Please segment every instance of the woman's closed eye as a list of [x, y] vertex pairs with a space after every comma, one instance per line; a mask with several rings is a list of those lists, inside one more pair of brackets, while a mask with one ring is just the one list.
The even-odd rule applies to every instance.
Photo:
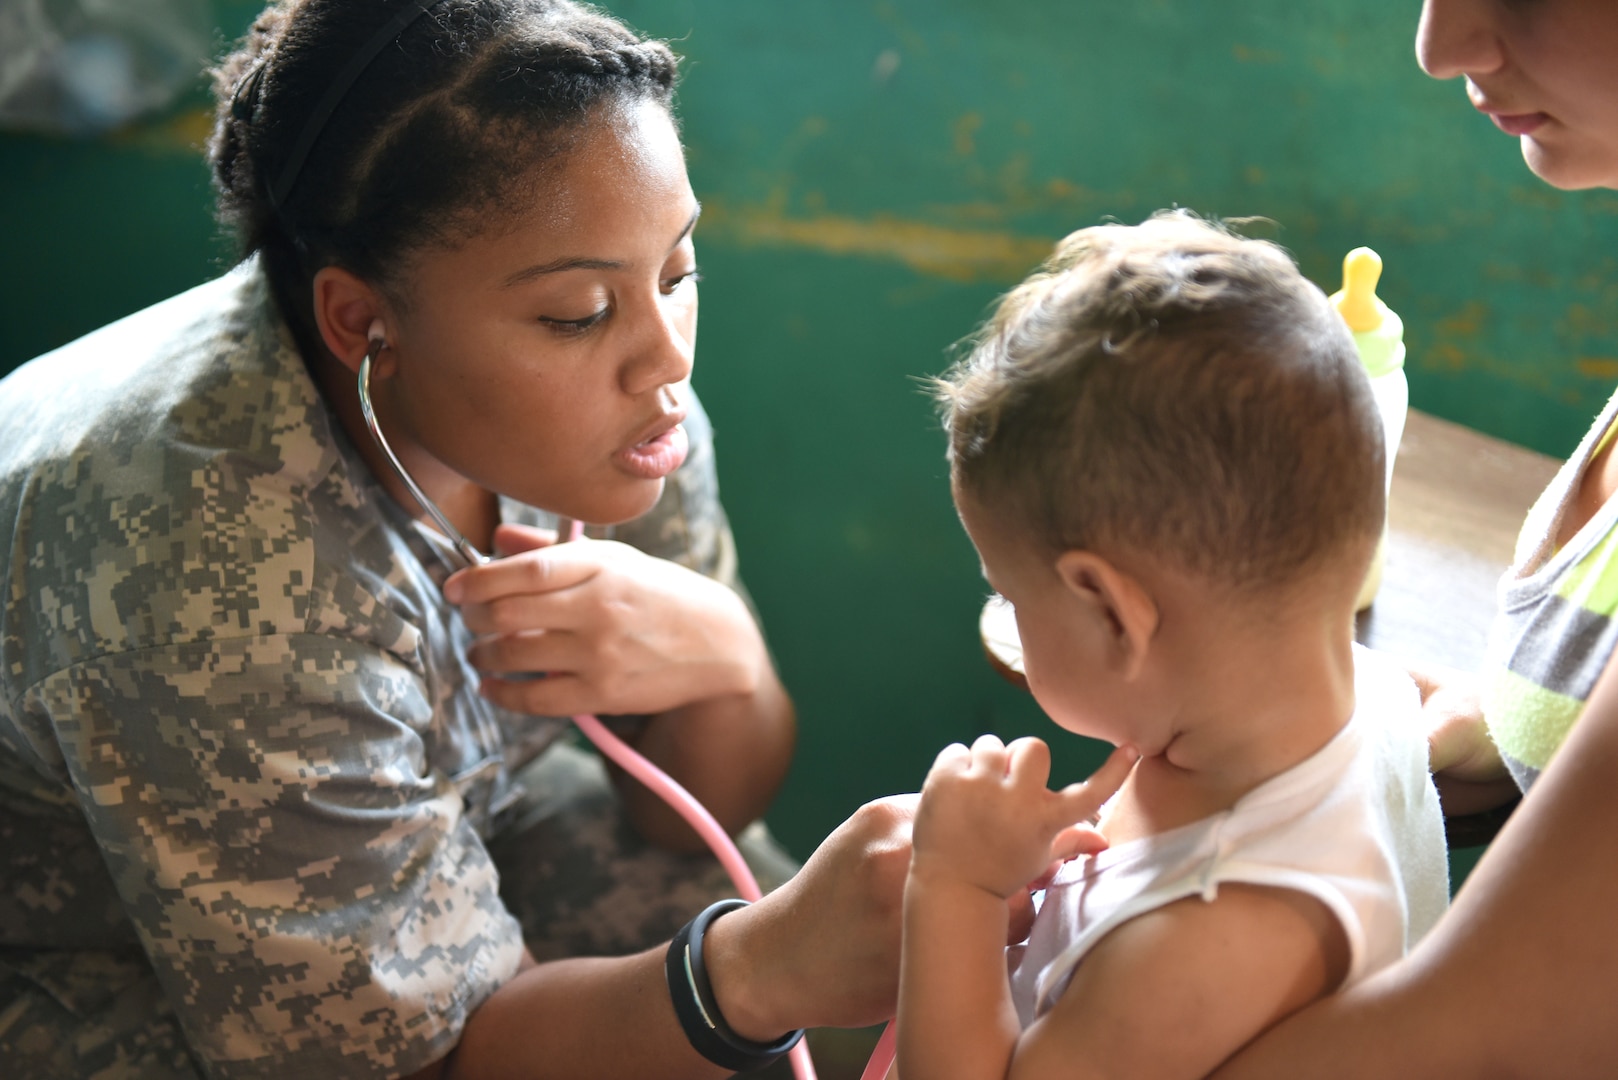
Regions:
[[541, 316], [538, 321], [560, 334], [577, 334], [586, 332], [602, 322], [612, 310], [609, 304], [604, 306], [586, 316], [574, 320], [548, 316]]
[[702, 275], [699, 269], [694, 268], [687, 272], [664, 279], [661, 283], [661, 291], [666, 295], [671, 295], [683, 285], [694, 285], [702, 280]]

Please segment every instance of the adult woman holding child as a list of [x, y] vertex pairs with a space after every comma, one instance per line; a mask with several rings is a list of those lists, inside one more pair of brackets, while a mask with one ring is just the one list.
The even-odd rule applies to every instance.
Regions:
[[[1618, 829], [1618, 666], [1614, 663], [1612, 538], [1618, 525], [1618, 458], [1611, 449], [1616, 397], [1530, 515], [1505, 587], [1485, 680], [1448, 679], [1426, 688], [1434, 772], [1452, 812], [1484, 809], [1522, 786], [1526, 796], [1459, 892], [1450, 911], [1404, 961], [1278, 1025], [1217, 1073], [1221, 1077], [1608, 1077], [1618, 1061], [1618, 1033], [1608, 1015], [1618, 982], [1618, 940], [1610, 915], [1618, 896], [1618, 865], [1604, 854], [1603, 841]], [[1426, 0], [1416, 45], [1421, 66], [1435, 78], [1463, 78], [1469, 99], [1507, 134], [1519, 138], [1527, 165], [1559, 189], [1618, 186], [1618, 7], [1604, 0]]]
[[[689, 384], [697, 315], [694, 200], [671, 110], [675, 57], [604, 15], [563, 0], [278, 0], [221, 67], [211, 156], [223, 214], [248, 257], [232, 272], [30, 363], [0, 385], [0, 489], [8, 585], [1, 722], [0, 1073], [10, 1076], [393, 1076], [460, 1075], [716, 1076], [726, 1071], [694, 1050], [672, 1008], [663, 942], [729, 885], [666, 806], [559, 740], [568, 714], [599, 712], [706, 804], [775, 883], [792, 869], [754, 822], [782, 780], [793, 743], [794, 715], [742, 592], [715, 480], [711, 434]], [[904, 812], [877, 805], [857, 815], [779, 892], [710, 926], [705, 968], [736, 1053], [766, 1057], [792, 1028], [878, 1022], [892, 1009]], [[619, 528], [615, 539], [553, 546], [555, 515]], [[402, 469], [397, 471], [366, 427], [360, 381]], [[449, 535], [507, 558], [468, 568]]]

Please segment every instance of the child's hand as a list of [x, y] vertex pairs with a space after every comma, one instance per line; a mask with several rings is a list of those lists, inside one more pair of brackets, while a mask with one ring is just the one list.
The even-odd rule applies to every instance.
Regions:
[[1446, 816], [1459, 816], [1486, 811], [1509, 802], [1520, 793], [1490, 736], [1483, 716], [1481, 680], [1475, 675], [1433, 665], [1405, 665], [1419, 690], [1429, 745], [1429, 764]]
[[954, 743], [939, 754], [925, 781], [915, 823], [912, 874], [938, 877], [973, 885], [1004, 899], [1024, 890], [1054, 862], [1105, 849], [1106, 841], [1086, 823], [1125, 781], [1138, 756], [1132, 748], [1118, 748], [1088, 781], [1053, 792], [1047, 788], [1050, 766], [1049, 748], [1039, 738], [1021, 738], [1006, 747], [993, 735], [982, 735], [970, 748]]

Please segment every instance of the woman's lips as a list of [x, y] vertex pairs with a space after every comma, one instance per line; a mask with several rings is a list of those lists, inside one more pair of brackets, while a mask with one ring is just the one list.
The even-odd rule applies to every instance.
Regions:
[[1507, 114], [1488, 112], [1490, 119], [1506, 134], [1516, 137], [1532, 134], [1550, 118], [1543, 112], [1516, 114]]
[[682, 464], [688, 454], [688, 439], [683, 425], [675, 424], [652, 437], [617, 452], [615, 459], [626, 472], [641, 479], [653, 480], [665, 478]]

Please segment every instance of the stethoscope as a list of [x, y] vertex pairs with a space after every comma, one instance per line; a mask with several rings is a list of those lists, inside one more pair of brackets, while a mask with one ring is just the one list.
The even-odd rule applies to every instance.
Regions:
[[[600, 752], [661, 797], [702, 837], [728, 874], [744, 900], [756, 901], [763, 895], [757, 881], [733, 841], [712, 816], [684, 787], [611, 732], [596, 716], [578, 713], [570, 718]], [[469, 541], [415, 482], [383, 434], [375, 412], [370, 386], [373, 359], [387, 346], [382, 320], [375, 320], [368, 330], [368, 347], [357, 373], [358, 396], [366, 427], [398, 478], [469, 567], [483, 566], [494, 561]], [[816, 1080], [806, 1041], [800, 1040], [790, 1053], [797, 1080]], [[576, 541], [582, 537], [582, 522], [565, 518], [559, 529], [558, 541]], [[885, 1075], [888, 1067], [884, 1064], [877, 1076]], [[891, 1027], [883, 1041], [891, 1041]]]
[[[358, 370], [358, 396], [364, 420], [373, 439], [419, 506], [426, 511], [442, 534], [447, 537], [468, 566], [482, 566], [492, 561], [491, 557], [480, 551], [456, 528], [417, 484], [394, 452], [382, 431], [375, 412], [370, 391], [371, 363], [386, 345], [382, 320], [374, 320], [368, 331], [368, 348]], [[566, 539], [577, 539], [570, 534]]]

